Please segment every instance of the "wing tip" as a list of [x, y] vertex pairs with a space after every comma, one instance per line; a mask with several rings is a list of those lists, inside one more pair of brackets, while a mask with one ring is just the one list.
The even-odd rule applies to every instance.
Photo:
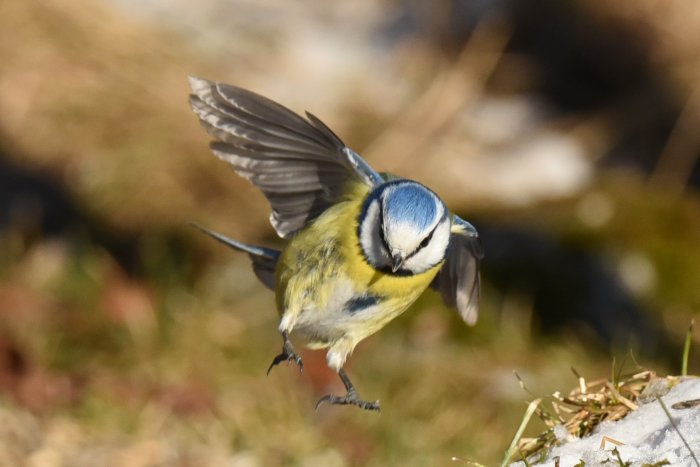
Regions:
[[188, 83], [191, 89], [194, 94], [198, 95], [203, 92], [206, 91], [216, 84], [212, 81], [211, 81], [192, 75], [188, 75]]
[[465, 323], [469, 326], [474, 326], [478, 319], [480, 308], [480, 296], [481, 282], [479, 274], [477, 270], [477, 274], [472, 283], [471, 290], [468, 294], [458, 290], [456, 298], [456, 305], [459, 312]]
[[[466, 294], [457, 293], [456, 307], [458, 310], [461, 317], [468, 326], [474, 326], [477, 322], [479, 314], [479, 296], [478, 285], [477, 289], [472, 291], [471, 296], [465, 296]], [[476, 292], [476, 295], [473, 293]]]
[[462, 312], [461, 315], [464, 321], [467, 325], [471, 327], [475, 326], [478, 320], [479, 311], [478, 309], [478, 305], [474, 304], [470, 304], [467, 309]]

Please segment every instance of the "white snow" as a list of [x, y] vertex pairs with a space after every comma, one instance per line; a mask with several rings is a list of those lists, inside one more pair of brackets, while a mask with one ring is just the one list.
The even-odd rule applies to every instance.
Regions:
[[[561, 445], [552, 449], [543, 463], [530, 463], [534, 466], [555, 467], [555, 458], [559, 458], [559, 467], [569, 467], [577, 465], [583, 460], [586, 467], [595, 466], [618, 466], [617, 457], [611, 452], [617, 447], [623, 462], [630, 462], [632, 467], [637, 467], [666, 460], [670, 466], [699, 467], [690, 452], [669, 420], [660, 403], [653, 397], [636, 410], [617, 422], [604, 422], [589, 436], [581, 439], [570, 436], [562, 438], [558, 432], [557, 439], [565, 438]], [[700, 378], [689, 378], [682, 381], [661, 397], [678, 429], [694, 452], [696, 458], [700, 460], [700, 405], [682, 409], [674, 409], [671, 405], [681, 402], [700, 399]], [[511, 465], [521, 467], [525, 464], [519, 462]], [[622, 444], [616, 447], [609, 439]]]

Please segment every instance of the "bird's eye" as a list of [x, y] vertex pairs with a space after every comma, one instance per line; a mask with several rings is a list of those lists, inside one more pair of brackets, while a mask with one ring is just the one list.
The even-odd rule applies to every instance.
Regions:
[[434, 230], [430, 232], [430, 234], [425, 237], [421, 242], [418, 248], [418, 250], [422, 249], [426, 247], [427, 247], [431, 240], [435, 231], [435, 229], [432, 229]]

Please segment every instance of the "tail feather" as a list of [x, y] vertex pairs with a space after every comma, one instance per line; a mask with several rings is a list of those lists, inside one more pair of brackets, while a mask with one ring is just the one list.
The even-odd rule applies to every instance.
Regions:
[[258, 246], [250, 245], [237, 241], [218, 233], [205, 228], [197, 224], [192, 223], [191, 225], [214, 239], [230, 248], [248, 253], [251, 260], [254, 272], [260, 281], [271, 290], [275, 290], [275, 271], [280, 252], [277, 250]]

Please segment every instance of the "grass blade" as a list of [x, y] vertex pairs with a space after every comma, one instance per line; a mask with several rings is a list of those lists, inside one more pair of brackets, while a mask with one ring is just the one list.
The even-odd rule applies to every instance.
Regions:
[[696, 465], [700, 467], [700, 463], [694, 453], [689, 444], [683, 435], [678, 428], [667, 408], [665, 404], [658, 395], [656, 398], [666, 415], [669, 421], [681, 439], [688, 450]]
[[534, 400], [529, 404], [522, 421], [509, 446], [500, 467], [506, 467], [509, 463], [509, 462], [517, 448], [518, 443], [530, 419], [543, 399], [539, 398]]
[[684, 345], [682, 361], [681, 376], [687, 376], [688, 372], [688, 364], [690, 348], [691, 344], [694, 325], [694, 319], [692, 319], [687, 333]]

